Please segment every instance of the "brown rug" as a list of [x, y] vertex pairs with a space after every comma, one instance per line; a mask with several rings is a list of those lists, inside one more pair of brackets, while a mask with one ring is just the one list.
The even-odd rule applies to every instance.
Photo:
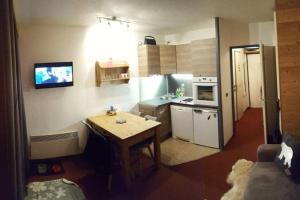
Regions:
[[[169, 138], [161, 143], [161, 162], [166, 165], [169, 166], [179, 165], [180, 164], [185, 163], [203, 158], [217, 153], [221, 151], [218, 149], [206, 147], [198, 145], [188, 142], [177, 139], [171, 138]], [[144, 153], [149, 156], [148, 150], [144, 149]]]

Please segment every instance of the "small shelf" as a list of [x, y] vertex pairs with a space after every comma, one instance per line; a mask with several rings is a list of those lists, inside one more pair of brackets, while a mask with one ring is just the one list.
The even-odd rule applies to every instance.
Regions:
[[118, 78], [114, 79], [103, 79], [102, 82], [116, 81], [121, 81], [130, 80], [130, 78], [122, 78], [116, 79]]
[[104, 69], [108, 69], [121, 68], [129, 68], [128, 64], [126, 67], [126, 65], [112, 66], [110, 67], [106, 66], [101, 66], [100, 64], [100, 68]]
[[99, 87], [100, 87], [102, 82], [119, 81], [126, 83], [130, 80], [129, 70], [129, 66], [127, 62], [126, 61], [116, 60], [110, 60], [112, 59], [105, 61], [97, 61], [95, 65], [96, 75], [96, 86]]

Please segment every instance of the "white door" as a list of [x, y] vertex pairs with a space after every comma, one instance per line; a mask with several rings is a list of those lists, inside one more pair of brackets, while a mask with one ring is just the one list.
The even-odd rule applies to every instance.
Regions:
[[234, 49], [233, 52], [234, 65], [235, 75], [235, 82], [234, 86], [236, 94], [235, 93], [236, 99], [235, 99], [237, 119], [238, 121], [243, 115], [245, 111], [249, 106], [248, 85], [247, 67], [246, 64], [246, 57], [244, 53], [244, 49], [240, 48], [242, 49]]
[[218, 123], [218, 114], [217, 110], [207, 109], [195, 109], [193, 110], [194, 124], [194, 142], [201, 145], [215, 148], [219, 148], [219, 144]]
[[192, 141], [194, 140], [193, 127], [193, 115], [192, 108], [190, 107], [179, 106], [171, 105], [171, 114], [172, 132], [172, 136], [175, 138], [184, 139], [182, 140]]
[[260, 46], [263, 81], [262, 83], [263, 87], [262, 97], [263, 109], [264, 129], [264, 133], [265, 143], [268, 143], [268, 139], [276, 128], [277, 103], [278, 96], [277, 95], [277, 85], [276, 66], [275, 47], [271, 46], [265, 46], [261, 44]]
[[250, 103], [250, 106], [253, 108], [261, 108], [262, 106], [262, 74], [261, 61], [260, 54], [248, 54], [247, 57], [248, 62], [249, 82]]

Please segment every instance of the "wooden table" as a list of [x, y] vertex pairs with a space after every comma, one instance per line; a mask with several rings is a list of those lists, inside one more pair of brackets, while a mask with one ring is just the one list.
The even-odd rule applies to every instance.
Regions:
[[[121, 155], [121, 159], [123, 174], [125, 181], [126, 188], [128, 189], [131, 187], [130, 166], [130, 157], [129, 148], [134, 145], [151, 137], [155, 138], [154, 139], [154, 148], [155, 166], [157, 170], [160, 165], [160, 145], [159, 128], [161, 123], [156, 121], [148, 120], [147, 121], [143, 118], [129, 113], [122, 112], [118, 112], [115, 116], [102, 115], [88, 118], [88, 122], [95, 128], [103, 131], [110, 137], [117, 142], [120, 147]], [[127, 123], [121, 124], [117, 124], [116, 121], [118, 119], [125, 119]]]

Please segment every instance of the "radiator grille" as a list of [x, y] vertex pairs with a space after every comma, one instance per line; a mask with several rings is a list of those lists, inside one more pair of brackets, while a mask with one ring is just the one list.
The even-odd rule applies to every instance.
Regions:
[[31, 137], [31, 142], [37, 142], [50, 141], [64, 139], [70, 139], [78, 137], [78, 133], [76, 132], [68, 132], [70, 133], [65, 133], [49, 135], [37, 136], [31, 136], [30, 139]]
[[53, 158], [62, 157], [79, 154], [79, 141], [78, 132], [69, 132], [67, 133], [63, 133], [50, 135], [32, 136], [30, 137], [31, 141], [31, 159], [42, 159]]

